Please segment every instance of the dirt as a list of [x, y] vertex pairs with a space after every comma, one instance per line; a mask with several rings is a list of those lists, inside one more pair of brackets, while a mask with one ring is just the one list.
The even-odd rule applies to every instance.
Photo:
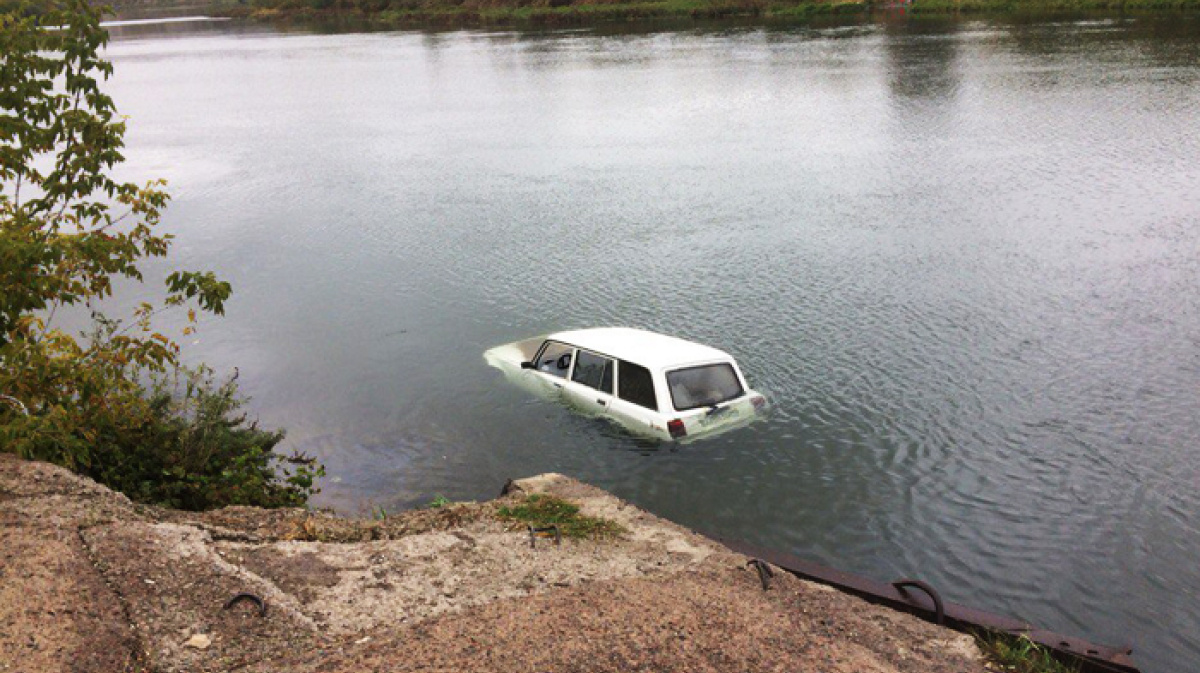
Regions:
[[[499, 500], [401, 513], [379, 519], [351, 519], [307, 511], [234, 508], [199, 514], [136, 506], [122, 496], [59, 468], [0, 455], [0, 671], [517, 671], [942, 671], [985, 671], [972, 639], [779, 572], [767, 592], [741, 556], [700, 535], [652, 515], [595, 488], [560, 475], [543, 475], [515, 482]], [[527, 531], [496, 519], [496, 509], [533, 493], [549, 493], [579, 504], [583, 514], [614, 520], [628, 532], [615, 540], [530, 540]], [[225, 608], [231, 596], [247, 591], [266, 601], [265, 617], [247, 600]]]

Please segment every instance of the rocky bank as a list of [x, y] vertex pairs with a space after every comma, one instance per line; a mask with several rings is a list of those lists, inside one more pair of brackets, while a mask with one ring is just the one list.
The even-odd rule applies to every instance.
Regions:
[[[512, 482], [498, 500], [407, 512], [377, 520], [344, 518], [301, 510], [225, 509], [202, 514], [148, 508], [64, 469], [0, 454], [0, 671], [40, 672], [189, 671], [303, 672], [442, 671], [807, 671], [827, 673], [970, 673], [988, 670], [971, 638], [777, 571], [766, 592], [744, 556], [578, 481], [553, 473]], [[539, 492], [577, 502], [583, 514], [616, 521], [627, 531], [615, 540], [538, 540], [532, 547], [528, 531], [496, 518], [497, 509]], [[226, 602], [243, 591], [265, 599], [265, 614], [252, 601]]]

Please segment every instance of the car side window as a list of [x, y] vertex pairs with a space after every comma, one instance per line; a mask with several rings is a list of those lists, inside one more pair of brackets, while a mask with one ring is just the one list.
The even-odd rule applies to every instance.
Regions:
[[575, 368], [571, 380], [586, 386], [611, 394], [612, 390], [613, 377], [612, 372], [613, 360], [585, 351], [580, 350], [578, 354]]
[[623, 360], [619, 362], [618, 390], [618, 397], [623, 400], [657, 411], [658, 407], [652, 376], [648, 369]]
[[566, 378], [571, 364], [573, 347], [557, 342], [549, 341], [545, 345], [537, 359], [536, 366], [538, 371], [560, 378]]

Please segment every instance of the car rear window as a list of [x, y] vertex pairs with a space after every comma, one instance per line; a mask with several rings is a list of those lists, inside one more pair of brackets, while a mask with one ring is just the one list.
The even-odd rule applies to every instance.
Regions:
[[658, 406], [651, 373], [644, 367], [624, 361], [619, 361], [618, 392], [618, 397], [623, 400], [657, 411]]
[[667, 382], [675, 409], [680, 411], [716, 405], [741, 396], [744, 392], [741, 384], [731, 364], [727, 362], [675, 370], [667, 373]]

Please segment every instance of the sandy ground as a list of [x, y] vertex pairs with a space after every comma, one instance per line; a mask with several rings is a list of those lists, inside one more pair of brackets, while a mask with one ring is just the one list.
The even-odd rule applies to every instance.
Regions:
[[[379, 521], [342, 518], [298, 510], [227, 509], [200, 514], [145, 508], [61, 468], [0, 456], [0, 671], [306, 671], [670, 671], [973, 672], [986, 670], [971, 638], [778, 572], [766, 592], [744, 557], [686, 529], [657, 518], [602, 491], [557, 474], [513, 482], [500, 500], [403, 513]], [[582, 505], [583, 513], [615, 520], [629, 532], [618, 539], [530, 543], [528, 533], [496, 519], [496, 508], [530, 493], [551, 493]], [[266, 600], [265, 617], [251, 601], [224, 607], [231, 596], [248, 591]]]

